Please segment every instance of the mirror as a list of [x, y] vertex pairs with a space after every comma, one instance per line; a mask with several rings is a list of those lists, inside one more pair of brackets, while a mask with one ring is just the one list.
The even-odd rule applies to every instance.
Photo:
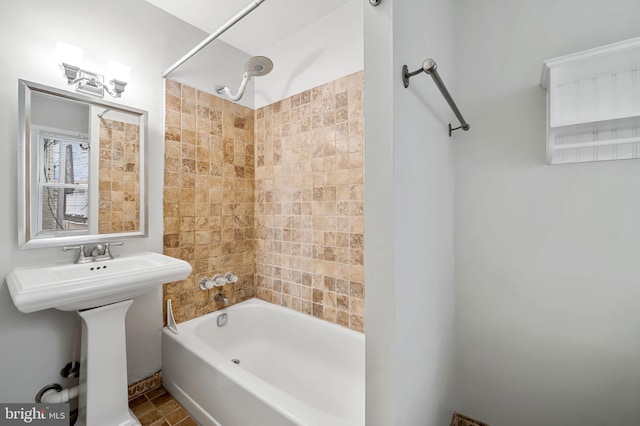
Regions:
[[147, 112], [83, 95], [68, 92], [19, 79], [19, 179], [19, 248], [39, 248], [147, 236], [146, 182]]

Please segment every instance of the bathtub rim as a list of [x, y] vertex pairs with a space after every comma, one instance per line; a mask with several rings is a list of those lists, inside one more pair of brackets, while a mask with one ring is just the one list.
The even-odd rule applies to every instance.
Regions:
[[[178, 330], [180, 332], [181, 327], [194, 328], [201, 323], [212, 317], [217, 316], [223, 313], [227, 313], [233, 310], [245, 309], [252, 306], [260, 306], [271, 310], [284, 312], [289, 315], [305, 320], [309, 320], [336, 330], [346, 335], [350, 335], [358, 339], [365, 339], [366, 334], [362, 332], [354, 330], [344, 326], [297, 311], [288, 307], [279, 305], [254, 297], [238, 303], [233, 304], [206, 314], [177, 324]], [[163, 331], [167, 330], [172, 334], [176, 334], [169, 330], [165, 325]]]

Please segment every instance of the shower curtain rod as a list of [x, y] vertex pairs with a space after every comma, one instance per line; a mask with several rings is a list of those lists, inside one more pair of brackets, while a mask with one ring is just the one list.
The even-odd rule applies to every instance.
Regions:
[[405, 88], [409, 88], [409, 79], [414, 76], [422, 72], [429, 74], [433, 79], [436, 85], [460, 122], [460, 126], [453, 129], [449, 122], [449, 136], [451, 137], [454, 130], [463, 129], [461, 130], [468, 131], [471, 127], [464, 119], [456, 104], [448, 91], [437, 70], [437, 64], [433, 59], [429, 58], [423, 62], [422, 68], [419, 69], [413, 72], [409, 72], [407, 65], [404, 65], [402, 71], [403, 82]]
[[162, 78], [165, 78], [172, 72], [214, 40], [238, 22], [263, 3], [266, 0], [253, 0], [250, 4], [224, 24], [219, 29], [212, 33], [190, 51], [168, 68], [162, 73]]

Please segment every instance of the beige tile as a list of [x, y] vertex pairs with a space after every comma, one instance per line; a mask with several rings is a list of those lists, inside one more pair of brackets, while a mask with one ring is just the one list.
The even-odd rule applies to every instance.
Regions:
[[[238, 224], [233, 221], [216, 220], [221, 211], [216, 205], [226, 199], [236, 202], [238, 188], [253, 194], [253, 182], [246, 179], [248, 173], [253, 173], [251, 168], [246, 168], [247, 152], [253, 153], [253, 130], [248, 138], [243, 131], [248, 127], [253, 128], [253, 111], [247, 108], [235, 106], [210, 94], [167, 81], [167, 93], [180, 99], [180, 122], [173, 112], [177, 103], [175, 99], [167, 112], [167, 117], [171, 116], [171, 127], [167, 132], [165, 152], [167, 168], [165, 177], [165, 253], [180, 248], [179, 256], [191, 262], [195, 274], [202, 276], [233, 270], [237, 273], [250, 269], [243, 264], [244, 258], [253, 259], [254, 245], [242, 242], [225, 246], [229, 260], [222, 263], [216, 258], [208, 256], [222, 256], [221, 237], [228, 234], [232, 240]], [[194, 292], [195, 283], [191, 282], [177, 289], [173, 287], [171, 293], [174, 306], [178, 306], [180, 322], [208, 312], [206, 297], [200, 301], [204, 293]], [[253, 225], [253, 210], [241, 209], [242, 220]], [[241, 279], [253, 288], [254, 275], [245, 273]], [[241, 301], [245, 294], [252, 295], [252, 291], [239, 291], [233, 296], [234, 301]], [[165, 286], [165, 301], [170, 294]], [[225, 170], [228, 170], [225, 180], [221, 179]]]
[[[167, 167], [165, 176], [165, 251], [181, 249], [181, 256], [198, 256], [190, 259], [196, 270], [214, 274], [228, 268], [243, 272], [242, 285], [235, 285], [234, 300], [254, 296], [361, 331], [364, 327], [363, 306], [349, 300], [363, 300], [363, 215], [362, 73], [355, 73], [254, 111], [171, 81], [167, 87], [168, 104], [166, 145]], [[180, 319], [185, 320], [209, 310], [206, 304], [195, 304], [190, 296], [193, 287], [185, 288], [186, 294], [177, 296], [175, 287], [165, 287], [165, 297], [181, 298]], [[177, 218], [187, 219], [176, 233]], [[181, 111], [179, 127], [176, 112], [178, 103]]]
[[[190, 415], [165, 389], [160, 386], [144, 393], [138, 397], [129, 401], [129, 406], [137, 417], [142, 426], [159, 425], [165, 425], [169, 426], [178, 425], [197, 425]], [[157, 382], [160, 378], [159, 374], [149, 378], [153, 383]]]
[[162, 424], [163, 416], [155, 409], [152, 410], [137, 417], [142, 426], [152, 425], [157, 424]]

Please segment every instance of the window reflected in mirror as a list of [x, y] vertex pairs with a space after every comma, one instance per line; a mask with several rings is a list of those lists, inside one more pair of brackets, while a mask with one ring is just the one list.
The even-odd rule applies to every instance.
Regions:
[[89, 196], [88, 188], [89, 178], [89, 142], [83, 138], [75, 138], [43, 132], [38, 135], [38, 163], [40, 172], [38, 183], [38, 235], [49, 234], [61, 232], [72, 234], [88, 233], [88, 218]]

